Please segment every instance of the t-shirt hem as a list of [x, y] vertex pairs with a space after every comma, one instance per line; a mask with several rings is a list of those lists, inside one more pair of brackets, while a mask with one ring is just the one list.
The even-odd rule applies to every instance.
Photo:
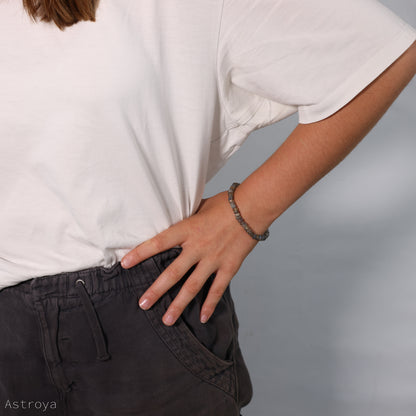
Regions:
[[406, 23], [403, 29], [389, 42], [362, 66], [320, 103], [311, 105], [298, 107], [298, 119], [300, 124], [306, 124], [322, 120], [333, 114], [352, 100], [361, 91], [380, 75], [386, 69], [404, 53], [416, 39], [416, 31]]

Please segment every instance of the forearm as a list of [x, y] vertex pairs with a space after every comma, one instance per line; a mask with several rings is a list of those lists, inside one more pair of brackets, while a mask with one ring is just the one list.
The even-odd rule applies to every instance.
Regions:
[[344, 159], [368, 133], [382, 116], [413, 77], [416, 71], [416, 42], [375, 80], [349, 103], [330, 117], [314, 123], [298, 125], [279, 148], [257, 169], [243, 181], [235, 191], [234, 197], [243, 217], [256, 233], [262, 233], [290, 206], [310, 188]]

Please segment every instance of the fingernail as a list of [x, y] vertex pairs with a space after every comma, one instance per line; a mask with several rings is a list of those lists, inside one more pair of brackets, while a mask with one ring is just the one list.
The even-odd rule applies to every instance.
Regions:
[[208, 315], [204, 314], [201, 316], [201, 323], [206, 323], [208, 320]]
[[127, 257], [126, 257], [122, 259], [121, 262], [122, 267], [129, 267], [131, 263], [131, 259], [130, 259]]
[[173, 324], [174, 320], [174, 319], [173, 315], [168, 314], [164, 319], [165, 324], [169, 325]]
[[140, 302], [139, 301], [139, 305], [142, 309], [146, 309], [148, 306], [150, 302], [149, 303], [149, 299], [146, 298], [144, 299]]

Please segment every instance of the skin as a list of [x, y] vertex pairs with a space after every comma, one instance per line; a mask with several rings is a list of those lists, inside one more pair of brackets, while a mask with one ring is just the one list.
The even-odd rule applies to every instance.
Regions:
[[[310, 188], [344, 159], [370, 131], [387, 110], [416, 73], [416, 42], [414, 42], [397, 60], [350, 102], [330, 117], [314, 123], [298, 124], [281, 146], [236, 188], [234, 198], [243, 218], [256, 233], [263, 233], [278, 217]], [[180, 244], [183, 251], [160, 275], [139, 299], [139, 306], [147, 310], [197, 262], [196, 268], [183, 285], [162, 319], [165, 325], [172, 325], [199, 291], [212, 273], [217, 272], [201, 310], [200, 319], [205, 315], [209, 319], [225, 290], [247, 256], [258, 243], [243, 228], [237, 221], [229, 204], [227, 190], [202, 200], [195, 214], [177, 223], [131, 250], [122, 258], [122, 267], [129, 268], [158, 253]]]

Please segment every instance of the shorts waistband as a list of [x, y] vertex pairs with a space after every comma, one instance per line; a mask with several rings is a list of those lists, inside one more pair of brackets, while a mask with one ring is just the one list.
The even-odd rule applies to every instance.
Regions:
[[119, 261], [110, 267], [96, 266], [80, 270], [35, 277], [8, 288], [14, 290], [28, 294], [36, 292], [40, 296], [78, 296], [78, 292], [76, 288], [76, 282], [81, 279], [90, 295], [105, 292], [111, 290], [118, 290], [129, 287], [137, 286], [149, 281], [149, 274], [153, 275], [159, 272], [158, 265], [170, 258], [176, 257], [181, 251], [181, 247], [173, 247], [146, 259], [130, 268], [124, 269]]

